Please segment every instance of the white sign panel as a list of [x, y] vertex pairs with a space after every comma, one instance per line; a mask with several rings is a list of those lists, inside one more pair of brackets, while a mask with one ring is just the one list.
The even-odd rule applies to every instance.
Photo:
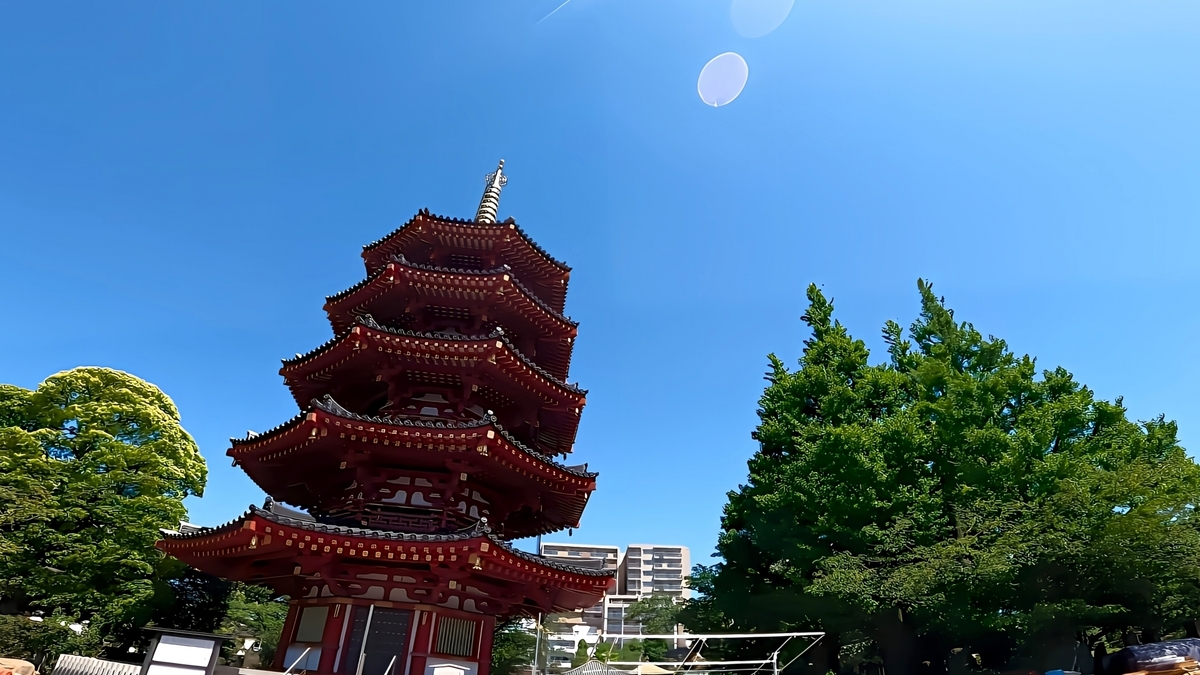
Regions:
[[207, 668], [211, 659], [216, 641], [211, 639], [196, 638], [164, 634], [160, 636], [158, 644], [151, 658], [152, 663], [167, 663]]
[[151, 664], [147, 671], [147, 675], [204, 675], [205, 671], [204, 669], [190, 667], [174, 666], [159, 664]]
[[478, 668], [478, 664], [473, 662], [444, 659], [434, 657], [430, 657], [426, 664], [425, 675], [477, 675]]

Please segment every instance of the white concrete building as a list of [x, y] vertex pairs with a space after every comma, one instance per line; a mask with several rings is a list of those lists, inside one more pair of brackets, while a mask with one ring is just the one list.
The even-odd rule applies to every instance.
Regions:
[[635, 636], [643, 632], [640, 623], [627, 621], [626, 614], [628, 607], [638, 600], [641, 596], [621, 594], [611, 594], [605, 596], [601, 604], [604, 620], [604, 632], [605, 636], [626, 635]]
[[681, 599], [690, 597], [685, 580], [690, 571], [690, 552], [687, 547], [646, 544], [629, 544], [620, 563], [618, 585], [623, 594], [638, 597], [655, 594], [666, 594]]
[[[620, 557], [620, 549], [616, 546], [567, 543], [543, 543], [538, 554], [551, 558], [561, 558], [574, 565], [592, 566], [596, 569], [604, 569], [619, 573]], [[586, 609], [582, 613], [583, 623], [599, 631], [603, 626], [602, 603]]]
[[[564, 558], [577, 565], [589, 560], [598, 568], [617, 571], [617, 585], [613, 592], [606, 595], [601, 603], [582, 612], [581, 624], [594, 632], [603, 631], [606, 636], [622, 635], [635, 636], [643, 632], [639, 623], [626, 620], [626, 609], [643, 597], [655, 594], [667, 594], [681, 600], [690, 597], [684, 579], [690, 571], [690, 552], [687, 547], [650, 544], [630, 544], [623, 555], [618, 546], [547, 542], [541, 545], [540, 555], [553, 558]], [[552, 664], [563, 663], [562, 657], [570, 641], [569, 652], [573, 656], [580, 638], [575, 636], [574, 632], [568, 636], [565, 632], [552, 638]], [[569, 655], [564, 662], [570, 664]], [[563, 650], [554, 654], [555, 649]]]
[[569, 626], [570, 632], [561, 631], [566, 626], [559, 626], [560, 631], [549, 635], [548, 644], [547, 669], [566, 670], [570, 668], [572, 660], [576, 654], [580, 640], [585, 642], [593, 649], [599, 640], [599, 633], [597, 629], [585, 624], [574, 624]]

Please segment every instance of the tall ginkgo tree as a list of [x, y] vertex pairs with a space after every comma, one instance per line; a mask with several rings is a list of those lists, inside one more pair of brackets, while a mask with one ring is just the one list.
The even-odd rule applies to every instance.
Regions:
[[162, 528], [174, 529], [185, 516], [184, 497], [201, 494], [206, 481], [206, 465], [193, 438], [181, 427], [179, 411], [169, 397], [153, 385], [129, 374], [106, 368], [83, 367], [50, 376], [34, 390], [0, 384], [0, 607], [6, 614], [37, 610], [65, 612], [107, 632], [144, 623], [152, 617], [156, 606], [173, 601], [166, 579], [181, 574], [180, 566], [153, 548]]
[[1177, 443], [1175, 424], [1160, 417], [1143, 422], [1129, 420], [1121, 400], [1102, 401], [1061, 367], [1039, 371], [1032, 357], [1013, 354], [1005, 342], [958, 321], [927, 283], [919, 283], [922, 310], [906, 335], [893, 321], [884, 327], [887, 358], [872, 364], [868, 348], [833, 318], [833, 305], [815, 286], [808, 289], [809, 308], [803, 319], [813, 331], [795, 371], [772, 355], [754, 437], [759, 441], [745, 484], [729, 494], [717, 549], [723, 563], [697, 570], [692, 586], [704, 594], [684, 615], [695, 626], [770, 630], [788, 627], [825, 629], [830, 668], [835, 668], [838, 641], [873, 644], [890, 675], [939, 670], [954, 647], [980, 656], [984, 666], [1002, 669], [1008, 664], [1070, 668], [1071, 664], [1040, 664], [1035, 660], [1082, 635], [1091, 646], [1131, 629], [1158, 636], [1200, 616], [1200, 469]]

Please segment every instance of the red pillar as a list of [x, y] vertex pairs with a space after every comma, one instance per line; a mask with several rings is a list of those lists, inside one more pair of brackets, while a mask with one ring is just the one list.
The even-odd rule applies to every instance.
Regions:
[[330, 609], [323, 632], [321, 644], [322, 648], [318, 669], [319, 673], [334, 673], [335, 660], [340, 643], [343, 628], [346, 624], [347, 617], [351, 615], [352, 605], [340, 603], [331, 603]]
[[272, 669], [283, 671], [289, 664], [284, 663], [286, 652], [291, 643], [300, 611], [300, 606], [297, 600], [292, 600], [289, 605], [289, 609], [272, 662]]
[[478, 675], [489, 675], [493, 643], [495, 625], [496, 621], [495, 617], [487, 616], [482, 619], [480, 623], [480, 639], [478, 651], [478, 657], [479, 661], [478, 670]]
[[422, 610], [415, 630], [415, 639], [413, 644], [410, 670], [404, 675], [423, 675], [429, 655], [429, 647], [432, 641], [433, 629], [436, 619], [437, 613], [429, 610]]

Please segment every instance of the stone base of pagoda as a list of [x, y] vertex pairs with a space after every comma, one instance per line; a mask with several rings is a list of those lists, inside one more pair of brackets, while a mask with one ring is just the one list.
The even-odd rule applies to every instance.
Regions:
[[336, 675], [488, 675], [495, 617], [434, 606], [354, 598], [313, 598], [292, 601], [272, 666], [275, 670]]

